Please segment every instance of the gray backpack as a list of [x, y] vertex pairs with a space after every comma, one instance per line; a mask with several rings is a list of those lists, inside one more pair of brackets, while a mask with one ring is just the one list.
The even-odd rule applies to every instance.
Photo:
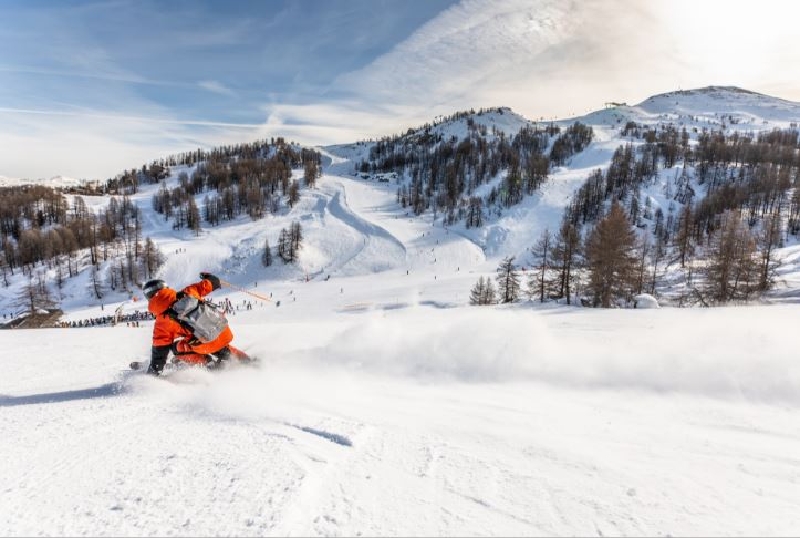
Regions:
[[192, 333], [194, 337], [204, 343], [214, 341], [224, 330], [228, 324], [227, 320], [212, 303], [205, 302], [189, 295], [185, 295], [176, 301], [170, 308], [172, 317]]

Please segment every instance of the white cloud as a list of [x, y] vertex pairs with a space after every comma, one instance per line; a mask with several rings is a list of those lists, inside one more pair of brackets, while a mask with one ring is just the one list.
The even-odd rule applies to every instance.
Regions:
[[[570, 1], [544, 0], [535, 3], [519, 0], [506, 0], [487, 2], [467, 0], [444, 12], [421, 28], [392, 51], [380, 57], [364, 69], [339, 77], [338, 84], [359, 92], [372, 100], [389, 100], [428, 106], [448, 103], [454, 100], [461, 101], [472, 96], [496, 76], [510, 70], [516, 70], [520, 62], [526, 62], [569, 37], [581, 20], [570, 15], [575, 6]], [[525, 74], [516, 71], [518, 77]]]
[[[604, 4], [551, 0], [464, 0], [425, 24], [403, 42], [362, 69], [341, 75], [331, 86], [349, 96], [341, 108], [336, 100], [327, 102], [325, 115], [321, 117], [319, 107], [276, 105], [267, 108], [275, 114], [291, 108], [295, 123], [307, 125], [303, 131], [313, 131], [308, 125], [324, 125], [320, 133], [336, 135], [334, 124], [342, 125], [337, 141], [344, 141], [342, 134], [358, 129], [359, 138], [374, 137], [398, 132], [434, 117], [473, 107], [509, 106], [532, 119], [585, 112], [574, 103], [591, 103], [598, 108], [609, 98], [617, 98], [616, 85], [603, 71], [603, 65], [618, 70], [623, 62], [617, 53], [602, 44], [602, 38], [587, 33], [606, 35], [612, 30], [600, 31], [593, 27], [595, 19], [609, 20], [606, 12], [625, 7], [622, 0]], [[636, 13], [624, 16], [616, 15], [617, 24], [625, 23], [625, 17], [633, 18], [632, 23], [646, 18]], [[360, 102], [360, 124], [353, 125], [353, 102]], [[612, 89], [598, 88], [598, 80]]]
[[307, 104], [279, 104], [265, 105], [263, 109], [268, 118], [259, 130], [262, 136], [280, 136], [310, 145], [322, 145], [354, 142], [369, 138], [371, 133], [382, 133], [387, 134], [400, 132], [409, 126], [430, 121], [432, 118], [421, 112], [417, 108], [389, 103], [383, 104], [368, 104], [358, 101], [339, 101], [331, 103]]
[[[297, 84], [271, 96], [272, 101], [257, 108], [239, 96], [254, 96], [261, 88], [232, 89], [218, 80], [209, 79], [187, 84], [124, 68], [92, 40], [78, 40], [59, 25], [45, 25], [63, 45], [64, 61], [55, 67], [0, 64], [5, 81], [0, 93], [6, 108], [0, 108], [0, 174], [39, 178], [62, 174], [78, 177], [106, 177], [172, 152], [188, 151], [198, 146], [234, 143], [277, 135], [306, 144], [344, 143], [396, 133], [456, 110], [504, 105], [532, 119], [577, 115], [599, 108], [608, 100], [635, 103], [655, 93], [712, 84], [732, 84], [800, 101], [800, 81], [792, 66], [800, 64], [800, 50], [791, 45], [800, 4], [763, 0], [755, 10], [751, 2], [674, 0], [463, 0], [424, 24], [395, 47], [358, 70], [342, 74], [332, 81], [328, 93], [320, 96], [314, 87], [303, 91]], [[235, 99], [240, 111], [223, 110], [227, 118], [262, 112], [264, 122], [234, 123], [181, 118], [179, 112], [146, 97], [161, 85], [175, 92], [201, 89]], [[90, 84], [36, 86], [48, 73], [86, 78]], [[38, 102], [8, 99], [12, 88], [46, 96]], [[221, 32], [212, 36], [212, 42], [224, 44], [238, 39], [236, 32]], [[42, 78], [27, 79], [24, 73], [40, 73]], [[220, 108], [208, 112], [220, 118]], [[257, 57], [244, 64], [257, 65]]]
[[89, 118], [114, 121], [115, 123], [120, 124], [127, 122], [136, 122], [144, 124], [170, 124], [175, 125], [215, 127], [225, 127], [241, 129], [250, 129], [259, 127], [261, 124], [254, 124], [223, 122], [200, 120], [187, 120], [155, 118], [143, 116], [139, 116], [94, 112], [84, 112], [56, 111], [29, 109], [20, 109], [0, 107], [0, 113], [41, 115], [44, 116], [52, 116], [75, 117], [84, 119]]
[[256, 139], [259, 125], [177, 120], [171, 118], [110, 114], [90, 111], [77, 113], [68, 112], [54, 113], [46, 111], [0, 109], [0, 113], [5, 129], [0, 130], [0, 161], [5, 175], [33, 179], [58, 175], [94, 179], [112, 177], [126, 168], [137, 167], [158, 158], [203, 146], [207, 147]]
[[[425, 24], [399, 45], [360, 70], [340, 75], [332, 86], [349, 94], [348, 100], [362, 103], [362, 137], [390, 134], [382, 128], [399, 122], [386, 118], [384, 104], [391, 103], [394, 111], [403, 110], [400, 129], [443, 113], [486, 106], [509, 106], [531, 119], [573, 116], [600, 108], [608, 100], [638, 102], [655, 93], [714, 84], [733, 84], [757, 91], [781, 90], [780, 97], [800, 99], [800, 81], [789, 67], [800, 62], [800, 49], [785, 46], [793, 40], [793, 25], [800, 6], [765, 0], [763, 8], [752, 10], [752, 3], [717, 0], [641, 2], [634, 0], [591, 0], [578, 2], [550, 0], [464, 0]], [[317, 108], [306, 107], [307, 114], [296, 108], [298, 123], [316, 123]], [[347, 126], [352, 122], [349, 104], [340, 110], [338, 121]], [[329, 102], [325, 132], [334, 122], [336, 102]], [[365, 118], [374, 112], [374, 121]]]
[[217, 81], [210, 80], [208, 81], [202, 81], [198, 83], [200, 87], [210, 92], [233, 97], [237, 96], [236, 92], [235, 92], [221, 83]]
[[332, 88], [347, 95], [346, 99], [311, 105], [285, 103], [265, 105], [269, 120], [264, 129], [273, 130], [278, 127], [319, 143], [346, 142], [395, 133], [431, 120], [436, 114], [447, 114], [464, 108], [509, 104], [485, 93], [506, 73], [519, 74], [514, 64], [522, 57], [533, 58], [566, 39], [580, 21], [568, 15], [574, 7], [571, 2], [545, 0], [533, 4], [529, 1], [509, 0], [487, 2], [468, 0], [452, 7], [424, 25], [403, 42], [362, 69], [338, 77], [332, 84]]

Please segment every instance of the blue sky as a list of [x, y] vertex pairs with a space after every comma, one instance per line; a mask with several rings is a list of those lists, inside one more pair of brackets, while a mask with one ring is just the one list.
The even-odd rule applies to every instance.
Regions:
[[800, 54], [791, 50], [797, 12], [792, 3], [764, 0], [755, 11], [751, 2], [674, 0], [432, 0], [160, 1], [117, 0], [75, 1], [3, 0], [0, 4], [0, 175], [15, 177], [107, 177], [165, 155], [195, 148], [280, 135], [305, 144], [341, 143], [394, 133], [444, 114], [471, 107], [507, 105], [531, 119], [561, 117], [587, 112], [610, 100], [640, 101], [654, 93], [712, 84], [734, 84], [800, 101], [797, 69]]

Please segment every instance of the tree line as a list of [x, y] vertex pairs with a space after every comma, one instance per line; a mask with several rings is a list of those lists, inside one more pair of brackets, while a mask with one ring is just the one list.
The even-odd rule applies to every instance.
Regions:
[[[750, 135], [701, 132], [696, 146], [690, 146], [685, 128], [680, 133], [672, 126], [645, 128], [629, 122], [621, 133], [645, 139], [639, 147], [628, 144], [617, 148], [607, 170], [595, 170], [580, 187], [565, 210], [560, 230], [553, 236], [547, 229], [530, 251], [534, 263], [529, 275], [528, 294], [539, 300], [569, 298], [568, 288], [580, 286], [587, 305], [609, 307], [643, 292], [655, 293], [660, 270], [674, 263], [684, 272], [676, 294], [678, 303], [710, 305], [749, 300], [774, 287], [779, 263], [774, 250], [783, 245], [787, 234], [797, 234], [800, 227], [800, 192], [796, 187], [800, 165], [800, 138], [794, 128]], [[642, 197], [641, 190], [657, 180], [660, 167], [667, 170], [682, 161], [684, 166], [663, 185], [667, 208], [654, 207], [651, 196]], [[501, 293], [515, 267], [506, 262], [502, 281], [498, 276], [499, 302], [519, 299], [519, 294]], [[486, 297], [487, 282], [477, 283], [472, 293]], [[696, 189], [705, 189], [706, 196], [698, 200]], [[492, 304], [483, 300], [473, 300], [473, 304]]]
[[[28, 277], [26, 306], [32, 297], [44, 297], [46, 290], [44, 274], [49, 271], [59, 291], [66, 280], [76, 275], [87, 265], [91, 267], [91, 293], [100, 300], [107, 289], [127, 290], [154, 275], [164, 258], [151, 238], [142, 238], [140, 212], [129, 196], [138, 193], [141, 186], [160, 183], [170, 174], [170, 168], [178, 165], [197, 166], [191, 176], [181, 173], [176, 188], [161, 187], [154, 196], [152, 203], [157, 212], [172, 220], [175, 229], [186, 227], [199, 234], [202, 219], [214, 226], [245, 213], [254, 219], [279, 211], [283, 198], [290, 207], [299, 200], [300, 183], [292, 180], [292, 169], [303, 167], [303, 185], [313, 187], [321, 171], [321, 155], [317, 152], [296, 146], [279, 137], [251, 143], [223, 146], [207, 150], [200, 149], [170, 156], [123, 172], [100, 183], [59, 188], [31, 185], [0, 188], [0, 274], [3, 286], [10, 286], [10, 280], [19, 270]], [[296, 258], [301, 238], [298, 225], [287, 232], [287, 247], [279, 249], [279, 256], [292, 261]], [[97, 214], [89, 210], [82, 196], [112, 194], [107, 208]], [[205, 193], [202, 213], [195, 200], [195, 195]], [[42, 299], [41, 305], [49, 305], [51, 301]], [[71, 204], [65, 194], [73, 194]]]
[[[209, 226], [217, 226], [223, 221], [232, 220], [245, 213], [253, 220], [257, 220], [269, 214], [275, 214], [285, 205], [292, 207], [299, 201], [301, 186], [314, 187], [317, 179], [321, 174], [321, 155], [317, 152], [303, 148], [299, 150], [285, 144], [272, 147], [263, 155], [211, 155], [208, 160], [198, 164], [190, 175], [183, 171], [178, 177], [178, 185], [172, 188], [162, 185], [152, 198], [153, 209], [168, 220], [172, 219], [174, 229], [188, 228], [199, 234], [203, 219]], [[292, 180], [292, 169], [303, 167], [302, 185], [298, 180]], [[204, 194], [202, 214], [195, 200], [197, 195]]]
[[525, 293], [532, 299], [537, 299], [541, 301], [565, 298], [567, 304], [571, 304], [578, 272], [583, 266], [583, 251], [582, 238], [577, 227], [565, 218], [556, 234], [551, 234], [550, 230], [545, 230], [539, 240], [529, 250], [536, 260], [528, 272], [528, 281], [522, 284], [519, 267], [513, 257], [504, 258], [497, 269], [496, 286], [490, 278], [481, 277], [470, 292], [470, 304], [479, 306], [515, 302]]
[[[383, 138], [372, 145], [368, 158], [356, 164], [356, 172], [364, 174], [395, 173], [407, 180], [397, 189], [397, 202], [417, 215], [431, 210], [435, 216], [441, 213], [448, 225], [463, 220], [468, 227], [481, 226], [488, 211], [510, 207], [521, 202], [524, 196], [532, 194], [546, 181], [552, 166], [562, 165], [573, 155], [583, 150], [591, 142], [593, 135], [592, 128], [577, 122], [563, 130], [557, 125], [525, 125], [516, 135], [508, 136], [493, 125], [490, 129], [476, 121], [476, 117], [489, 112], [499, 114], [507, 113], [507, 108], [493, 108], [474, 113], [461, 113], [448, 117], [449, 121], [465, 119], [468, 134], [462, 140], [455, 136], [447, 138], [430, 124], [416, 130], [409, 130], [406, 134]], [[502, 170], [506, 172], [502, 182], [492, 187], [486, 196], [475, 196], [476, 189], [498, 177]]]
[[[90, 211], [82, 196], [74, 196], [70, 203], [65, 195], [52, 188], [41, 186], [0, 187], [0, 273], [4, 287], [10, 286], [10, 279], [19, 271], [28, 278], [26, 305], [31, 303], [31, 297], [44, 294], [45, 284], [44, 274], [49, 272], [58, 290], [62, 289], [66, 280], [76, 275], [86, 266], [91, 267], [91, 293], [98, 299], [102, 298], [105, 289], [128, 290], [154, 275], [164, 258], [151, 239], [142, 237], [141, 216], [137, 207], [127, 196], [111, 197], [106, 207], [98, 213]], [[101, 279], [99, 271], [104, 264], [107, 277]]]
[[[655, 293], [659, 256], [655, 253], [647, 235], [639, 236], [620, 203], [613, 202], [608, 211], [582, 238], [574, 224], [565, 219], [556, 237], [545, 230], [536, 245], [530, 248], [535, 260], [528, 273], [527, 287], [523, 288], [519, 268], [512, 258], [505, 258], [497, 269], [496, 288], [489, 279], [480, 278], [471, 291], [470, 305], [484, 305], [516, 302], [525, 292], [531, 300], [545, 301], [565, 298], [570, 305], [573, 289], [580, 288], [581, 305], [608, 308], [623, 303], [631, 304], [639, 293]], [[705, 263], [689, 275], [687, 284], [679, 298], [679, 304], [697, 304], [708, 306], [735, 301], [748, 301], [773, 286], [778, 265], [774, 252], [780, 230], [778, 219], [770, 219], [759, 233], [755, 234], [737, 212], [725, 213], [722, 226], [709, 243]]]

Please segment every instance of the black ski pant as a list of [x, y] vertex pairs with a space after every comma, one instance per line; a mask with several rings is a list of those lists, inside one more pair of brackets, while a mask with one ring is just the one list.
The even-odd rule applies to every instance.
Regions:
[[169, 345], [156, 346], [152, 346], [151, 353], [151, 359], [148, 372], [160, 374], [163, 370], [173, 345], [167, 344]]

